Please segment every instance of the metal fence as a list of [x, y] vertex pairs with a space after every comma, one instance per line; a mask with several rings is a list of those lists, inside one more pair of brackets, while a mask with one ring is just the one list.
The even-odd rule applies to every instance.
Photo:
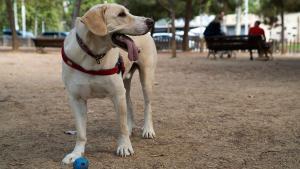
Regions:
[[288, 53], [300, 53], [300, 42], [298, 41], [290, 41], [286, 43], [286, 47], [285, 47]]
[[[189, 49], [193, 51], [204, 51], [205, 49], [205, 40], [199, 37], [190, 37], [188, 43]], [[162, 51], [166, 50], [170, 50], [172, 48], [171, 43], [171, 38], [154, 38], [154, 39], [157, 49]], [[178, 50], [182, 50], [183, 40], [181, 39], [176, 39], [176, 49]]]
[[[191, 51], [201, 52], [208, 51], [205, 41], [203, 38], [195, 37], [190, 37], [189, 42], [189, 47]], [[300, 53], [300, 42], [298, 41], [287, 41], [285, 42], [284, 51], [286, 53]], [[166, 39], [162, 40], [158, 39], [155, 39], [155, 42], [158, 50], [171, 50], [171, 39]], [[280, 53], [281, 51], [281, 42], [279, 41], [273, 41], [269, 42], [272, 44], [272, 52], [275, 53]], [[182, 39], [181, 41], [176, 40], [176, 44], [177, 50], [182, 50]]]
[[[298, 41], [286, 41], [284, 45], [284, 53], [300, 53], [300, 42]], [[282, 49], [282, 46], [280, 41], [274, 41], [270, 42], [272, 43], [272, 52], [275, 53], [280, 53]]]

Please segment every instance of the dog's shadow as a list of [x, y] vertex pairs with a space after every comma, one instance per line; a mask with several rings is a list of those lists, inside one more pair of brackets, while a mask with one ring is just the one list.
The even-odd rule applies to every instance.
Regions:
[[[119, 132], [117, 127], [118, 123], [115, 119], [93, 119], [95, 120], [90, 120], [87, 125], [87, 139], [86, 150], [86, 154], [94, 156], [106, 155], [110, 156], [111, 155], [115, 155], [115, 150], [117, 146], [117, 140]], [[142, 133], [142, 129], [137, 127], [133, 129], [132, 136], [131, 134], [130, 138], [132, 142], [137, 142], [142, 139], [141, 137]], [[76, 137], [77, 136], [68, 136], [72, 138], [70, 142], [75, 144]], [[69, 147], [68, 145], [69, 151], [72, 151], [74, 147], [73, 148], [74, 144], [71, 145], [73, 146]], [[68, 142], [70, 141], [69, 139], [65, 141]]]
[[[117, 140], [119, 132], [117, 128], [117, 122], [114, 120], [96, 120], [87, 125], [87, 135], [88, 143], [86, 146], [86, 151], [92, 153], [111, 154], [115, 154], [115, 149], [117, 145]], [[135, 142], [142, 139], [141, 137], [142, 133], [142, 129], [137, 127], [135, 128], [134, 128], [130, 138], [132, 142]]]

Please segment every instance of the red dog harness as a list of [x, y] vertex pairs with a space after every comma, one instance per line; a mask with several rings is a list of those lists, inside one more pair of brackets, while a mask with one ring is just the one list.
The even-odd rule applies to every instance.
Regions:
[[70, 59], [67, 56], [64, 51], [64, 49], [63, 47], [61, 51], [62, 57], [63, 59], [66, 64], [74, 69], [75, 69], [81, 72], [92, 75], [98, 75], [102, 76], [107, 75], [112, 75], [117, 73], [118, 75], [121, 71], [123, 76], [124, 73], [125, 71], [124, 63], [121, 57], [119, 57], [118, 61], [115, 66], [115, 67], [111, 69], [93, 70], [87, 70]]
[[[93, 70], [87, 70], [70, 59], [70, 57], [69, 59], [65, 53], [64, 48], [63, 46], [61, 52], [62, 58], [66, 64], [74, 69], [75, 69], [84, 73], [92, 75], [100, 75], [100, 76], [118, 74], [121, 72], [122, 72], [122, 76], [124, 74], [125, 70], [124, 62], [123, 61], [121, 56], [120, 55], [118, 61], [115, 66], [115, 67], [111, 69]], [[100, 54], [103, 56], [99, 57], [95, 57], [83, 42], [77, 34], [76, 35], [78, 44], [84, 51], [92, 57], [95, 58], [98, 64], [100, 63], [100, 59], [101, 59], [106, 55], [104, 54]]]

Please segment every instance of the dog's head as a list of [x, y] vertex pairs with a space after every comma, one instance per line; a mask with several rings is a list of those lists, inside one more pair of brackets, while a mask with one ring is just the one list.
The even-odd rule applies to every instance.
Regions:
[[[116, 4], [101, 4], [93, 7], [88, 11], [81, 17], [81, 21], [85, 24], [90, 31], [97, 36], [110, 36], [114, 44], [128, 51], [130, 61], [131, 60], [136, 60], [137, 54], [137, 49], [131, 38], [125, 35], [130, 35], [134, 36], [146, 34], [154, 26], [154, 22], [152, 19], [133, 15], [129, 13], [128, 9], [123, 6]], [[133, 53], [129, 52], [129, 51], [133, 51]]]

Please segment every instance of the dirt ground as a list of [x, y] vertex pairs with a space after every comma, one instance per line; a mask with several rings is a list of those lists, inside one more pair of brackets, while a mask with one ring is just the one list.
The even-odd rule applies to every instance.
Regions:
[[[277, 57], [272, 61], [249, 61], [249, 57], [239, 53], [237, 59], [223, 59], [211, 60], [205, 58], [205, 54], [193, 53], [180, 53], [176, 59], [171, 59], [168, 53], [160, 53], [158, 62], [152, 106], [154, 117], [154, 126], [158, 137], [153, 140], [146, 140], [141, 138], [141, 130], [136, 130], [131, 139], [135, 153], [133, 157], [121, 158], [115, 155], [117, 131], [115, 113], [110, 99], [96, 99], [89, 101], [86, 157], [89, 159], [91, 169], [112, 168], [161, 168], [238, 169], [298, 169], [300, 164], [300, 57]], [[45, 169], [68, 168], [73, 167], [60, 165], [62, 158], [73, 149], [75, 141], [75, 136], [66, 135], [63, 131], [75, 129], [73, 114], [70, 111], [61, 78], [61, 61], [59, 50], [50, 50], [45, 54], [39, 54], [31, 51], [11, 52], [1, 50], [0, 56], [0, 169]], [[142, 128], [143, 120], [143, 99], [137, 72], [133, 80], [132, 99], [134, 104], [137, 126]]]

